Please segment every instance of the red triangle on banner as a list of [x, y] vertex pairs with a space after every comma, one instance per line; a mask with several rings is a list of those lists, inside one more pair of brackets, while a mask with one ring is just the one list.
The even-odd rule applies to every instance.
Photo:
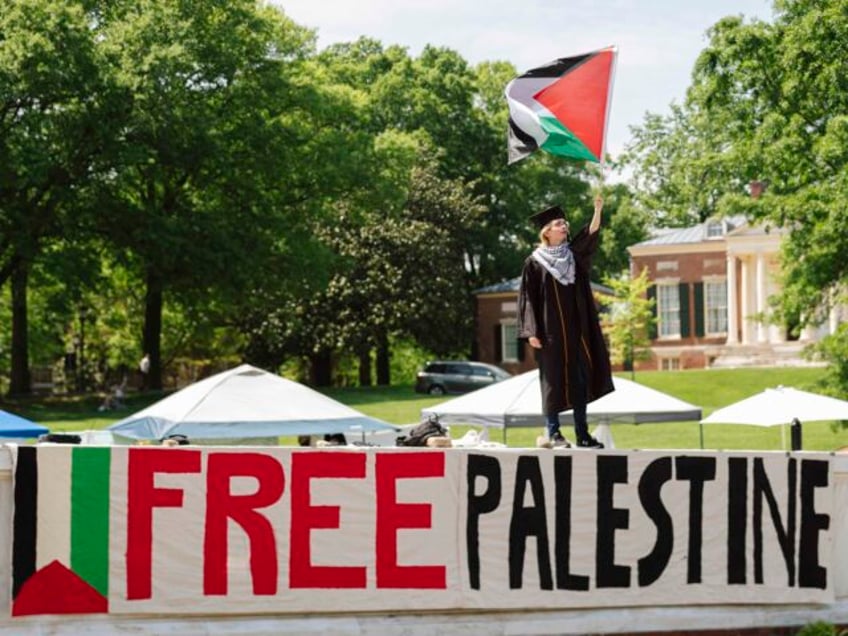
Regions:
[[565, 73], [534, 96], [537, 101], [543, 105], [600, 160], [602, 152], [614, 54], [614, 49], [606, 49], [598, 52], [586, 61]]
[[84, 580], [56, 559], [30, 576], [22, 586], [12, 605], [12, 616], [18, 616], [40, 614], [87, 614], [108, 612], [108, 600]]

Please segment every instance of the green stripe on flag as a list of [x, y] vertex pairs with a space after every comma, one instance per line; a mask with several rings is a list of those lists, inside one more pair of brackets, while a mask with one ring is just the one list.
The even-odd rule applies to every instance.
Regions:
[[579, 139], [558, 120], [552, 117], [543, 116], [539, 118], [540, 127], [548, 136], [540, 147], [551, 154], [576, 159], [583, 159], [594, 162], [599, 162], [599, 158], [594, 155]]
[[73, 449], [73, 458], [71, 476], [71, 569], [104, 596], [108, 598], [109, 546], [110, 466], [112, 449], [107, 447], [78, 447]]

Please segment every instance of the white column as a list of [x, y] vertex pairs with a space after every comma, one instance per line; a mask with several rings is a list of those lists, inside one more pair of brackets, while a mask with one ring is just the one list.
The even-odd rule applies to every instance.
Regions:
[[[761, 251], [756, 258], [756, 288], [755, 292], [756, 298], [756, 312], [761, 318], [766, 318], [767, 301], [766, 282], [766, 271], [764, 254]], [[757, 321], [756, 326], [757, 342], [762, 343], [767, 342], [767, 323], [763, 321]]]
[[737, 302], [737, 294], [736, 260], [733, 255], [728, 254], [727, 259], [727, 310], [728, 314], [727, 319], [728, 330], [727, 337], [727, 344], [738, 344], [738, 339]]
[[[786, 327], [782, 322], [777, 324], [771, 323], [769, 326], [769, 343], [786, 343]], [[778, 285], [772, 277], [769, 277], [767, 284], [768, 296], [774, 295], [778, 293]]]
[[802, 329], [800, 334], [799, 341], [804, 342], [814, 342], [818, 340], [817, 335], [817, 327], [810, 325], [808, 325]]
[[750, 308], [751, 304], [750, 299], [750, 275], [748, 262], [747, 258], [741, 258], [741, 265], [741, 331], [742, 335], [741, 340], [741, 344], [748, 344], [752, 341], [751, 334], [751, 323], [748, 317], [751, 312]]

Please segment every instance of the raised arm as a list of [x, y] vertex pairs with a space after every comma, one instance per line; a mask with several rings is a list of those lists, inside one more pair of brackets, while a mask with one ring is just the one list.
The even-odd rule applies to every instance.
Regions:
[[601, 214], [603, 207], [603, 198], [599, 193], [594, 200], [594, 213], [589, 226], [589, 233], [592, 234], [599, 230], [601, 222]]

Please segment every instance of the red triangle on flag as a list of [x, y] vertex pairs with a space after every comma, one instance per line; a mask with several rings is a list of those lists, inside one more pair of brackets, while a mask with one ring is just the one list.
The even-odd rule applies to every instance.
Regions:
[[603, 143], [606, 125], [607, 110], [614, 56], [614, 48], [599, 51], [584, 62], [569, 70], [534, 96], [537, 101], [543, 105], [601, 161], [603, 151]]
[[22, 586], [12, 605], [12, 616], [18, 616], [40, 614], [79, 614], [108, 613], [108, 600], [88, 583], [56, 559], [33, 574]]

